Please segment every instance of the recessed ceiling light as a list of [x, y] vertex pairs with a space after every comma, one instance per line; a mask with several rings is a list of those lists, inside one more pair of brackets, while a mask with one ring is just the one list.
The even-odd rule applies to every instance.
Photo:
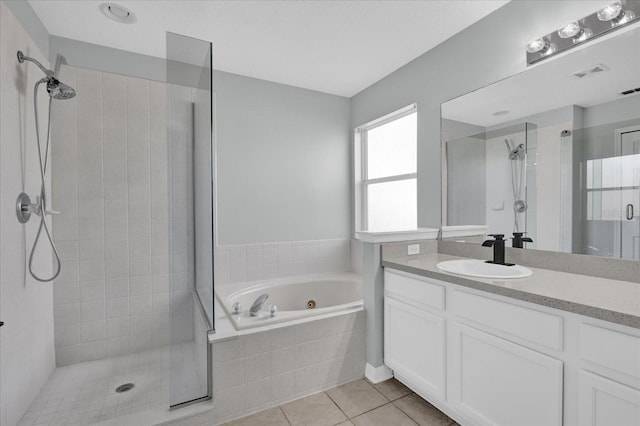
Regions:
[[502, 111], [497, 111], [492, 113], [493, 116], [503, 116], [509, 114], [510, 111], [506, 110], [500, 110]]
[[102, 3], [99, 7], [102, 13], [107, 17], [117, 22], [130, 24], [135, 23], [137, 19], [134, 13], [128, 9], [122, 6], [118, 5], [114, 3]]

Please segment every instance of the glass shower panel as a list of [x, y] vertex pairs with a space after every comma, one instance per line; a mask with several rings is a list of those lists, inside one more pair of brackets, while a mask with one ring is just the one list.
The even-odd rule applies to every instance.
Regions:
[[170, 189], [171, 211], [171, 241], [170, 258], [172, 285], [170, 295], [172, 339], [170, 397], [171, 406], [176, 407], [211, 397], [211, 349], [208, 343], [208, 332], [213, 330], [213, 241], [214, 236], [213, 201], [212, 86], [212, 43], [172, 33], [167, 33], [167, 72], [169, 128], [169, 150], [171, 177]]

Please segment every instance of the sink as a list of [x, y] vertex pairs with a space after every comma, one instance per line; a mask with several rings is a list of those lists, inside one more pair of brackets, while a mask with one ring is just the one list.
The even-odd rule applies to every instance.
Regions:
[[436, 265], [442, 271], [460, 275], [482, 278], [503, 279], [525, 278], [530, 276], [534, 273], [529, 269], [520, 265], [509, 266], [487, 263], [483, 260], [471, 259], [460, 259], [440, 262]]

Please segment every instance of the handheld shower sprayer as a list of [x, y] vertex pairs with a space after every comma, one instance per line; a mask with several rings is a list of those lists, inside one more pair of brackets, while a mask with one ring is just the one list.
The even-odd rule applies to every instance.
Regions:
[[[76, 93], [74, 89], [58, 80], [53, 71], [45, 68], [38, 60], [24, 55], [22, 51], [17, 51], [17, 57], [19, 64], [28, 61], [36, 64], [46, 76], [36, 82], [34, 88], [34, 108], [36, 137], [41, 181], [40, 193], [35, 204], [31, 204], [29, 197], [23, 193], [19, 195], [17, 205], [18, 220], [22, 223], [26, 223], [33, 212], [40, 216], [40, 224], [30, 252], [28, 266], [30, 274], [38, 281], [49, 282], [55, 279], [61, 273], [61, 261], [46, 221], [46, 215], [58, 213], [47, 209], [46, 175], [50, 144], [51, 116], [51, 100], [65, 100], [75, 97]], [[52, 249], [56, 264], [56, 269], [52, 276], [44, 278], [37, 275], [34, 271], [33, 264], [35, 250], [43, 230], [44, 230]], [[49, 96], [49, 107], [44, 151], [42, 148], [40, 134], [38, 106], [38, 89], [41, 84], [46, 84], [46, 89]]]
[[524, 177], [525, 166], [524, 161], [526, 157], [526, 148], [524, 144], [515, 145], [515, 141], [513, 145], [505, 137], [504, 141], [507, 147], [508, 157], [510, 161], [512, 190], [514, 199], [513, 207], [514, 213], [514, 232], [520, 231], [520, 226], [518, 220], [518, 214], [526, 212], [527, 208], [527, 204], [526, 201], [522, 200], [522, 190], [523, 190], [525, 175]]

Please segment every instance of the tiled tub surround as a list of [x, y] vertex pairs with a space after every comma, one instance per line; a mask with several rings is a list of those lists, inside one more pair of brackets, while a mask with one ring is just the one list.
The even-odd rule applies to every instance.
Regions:
[[352, 269], [350, 239], [329, 239], [325, 240], [317, 240], [230, 245], [222, 245], [215, 248], [215, 273], [216, 285], [223, 285], [244, 282], [248, 282], [300, 275], [348, 271]]
[[365, 311], [360, 311], [304, 323], [240, 336], [214, 342], [214, 388], [215, 424], [242, 416], [363, 377], [365, 361]]
[[125, 354], [169, 343], [169, 300], [170, 296], [169, 255], [168, 162], [166, 124], [166, 85], [161, 83], [67, 66], [62, 66], [61, 79], [77, 89], [77, 98], [56, 104], [52, 119], [52, 207], [62, 213], [54, 217], [53, 236], [61, 255], [63, 272], [54, 282], [54, 305], [56, 358], [58, 366]]

